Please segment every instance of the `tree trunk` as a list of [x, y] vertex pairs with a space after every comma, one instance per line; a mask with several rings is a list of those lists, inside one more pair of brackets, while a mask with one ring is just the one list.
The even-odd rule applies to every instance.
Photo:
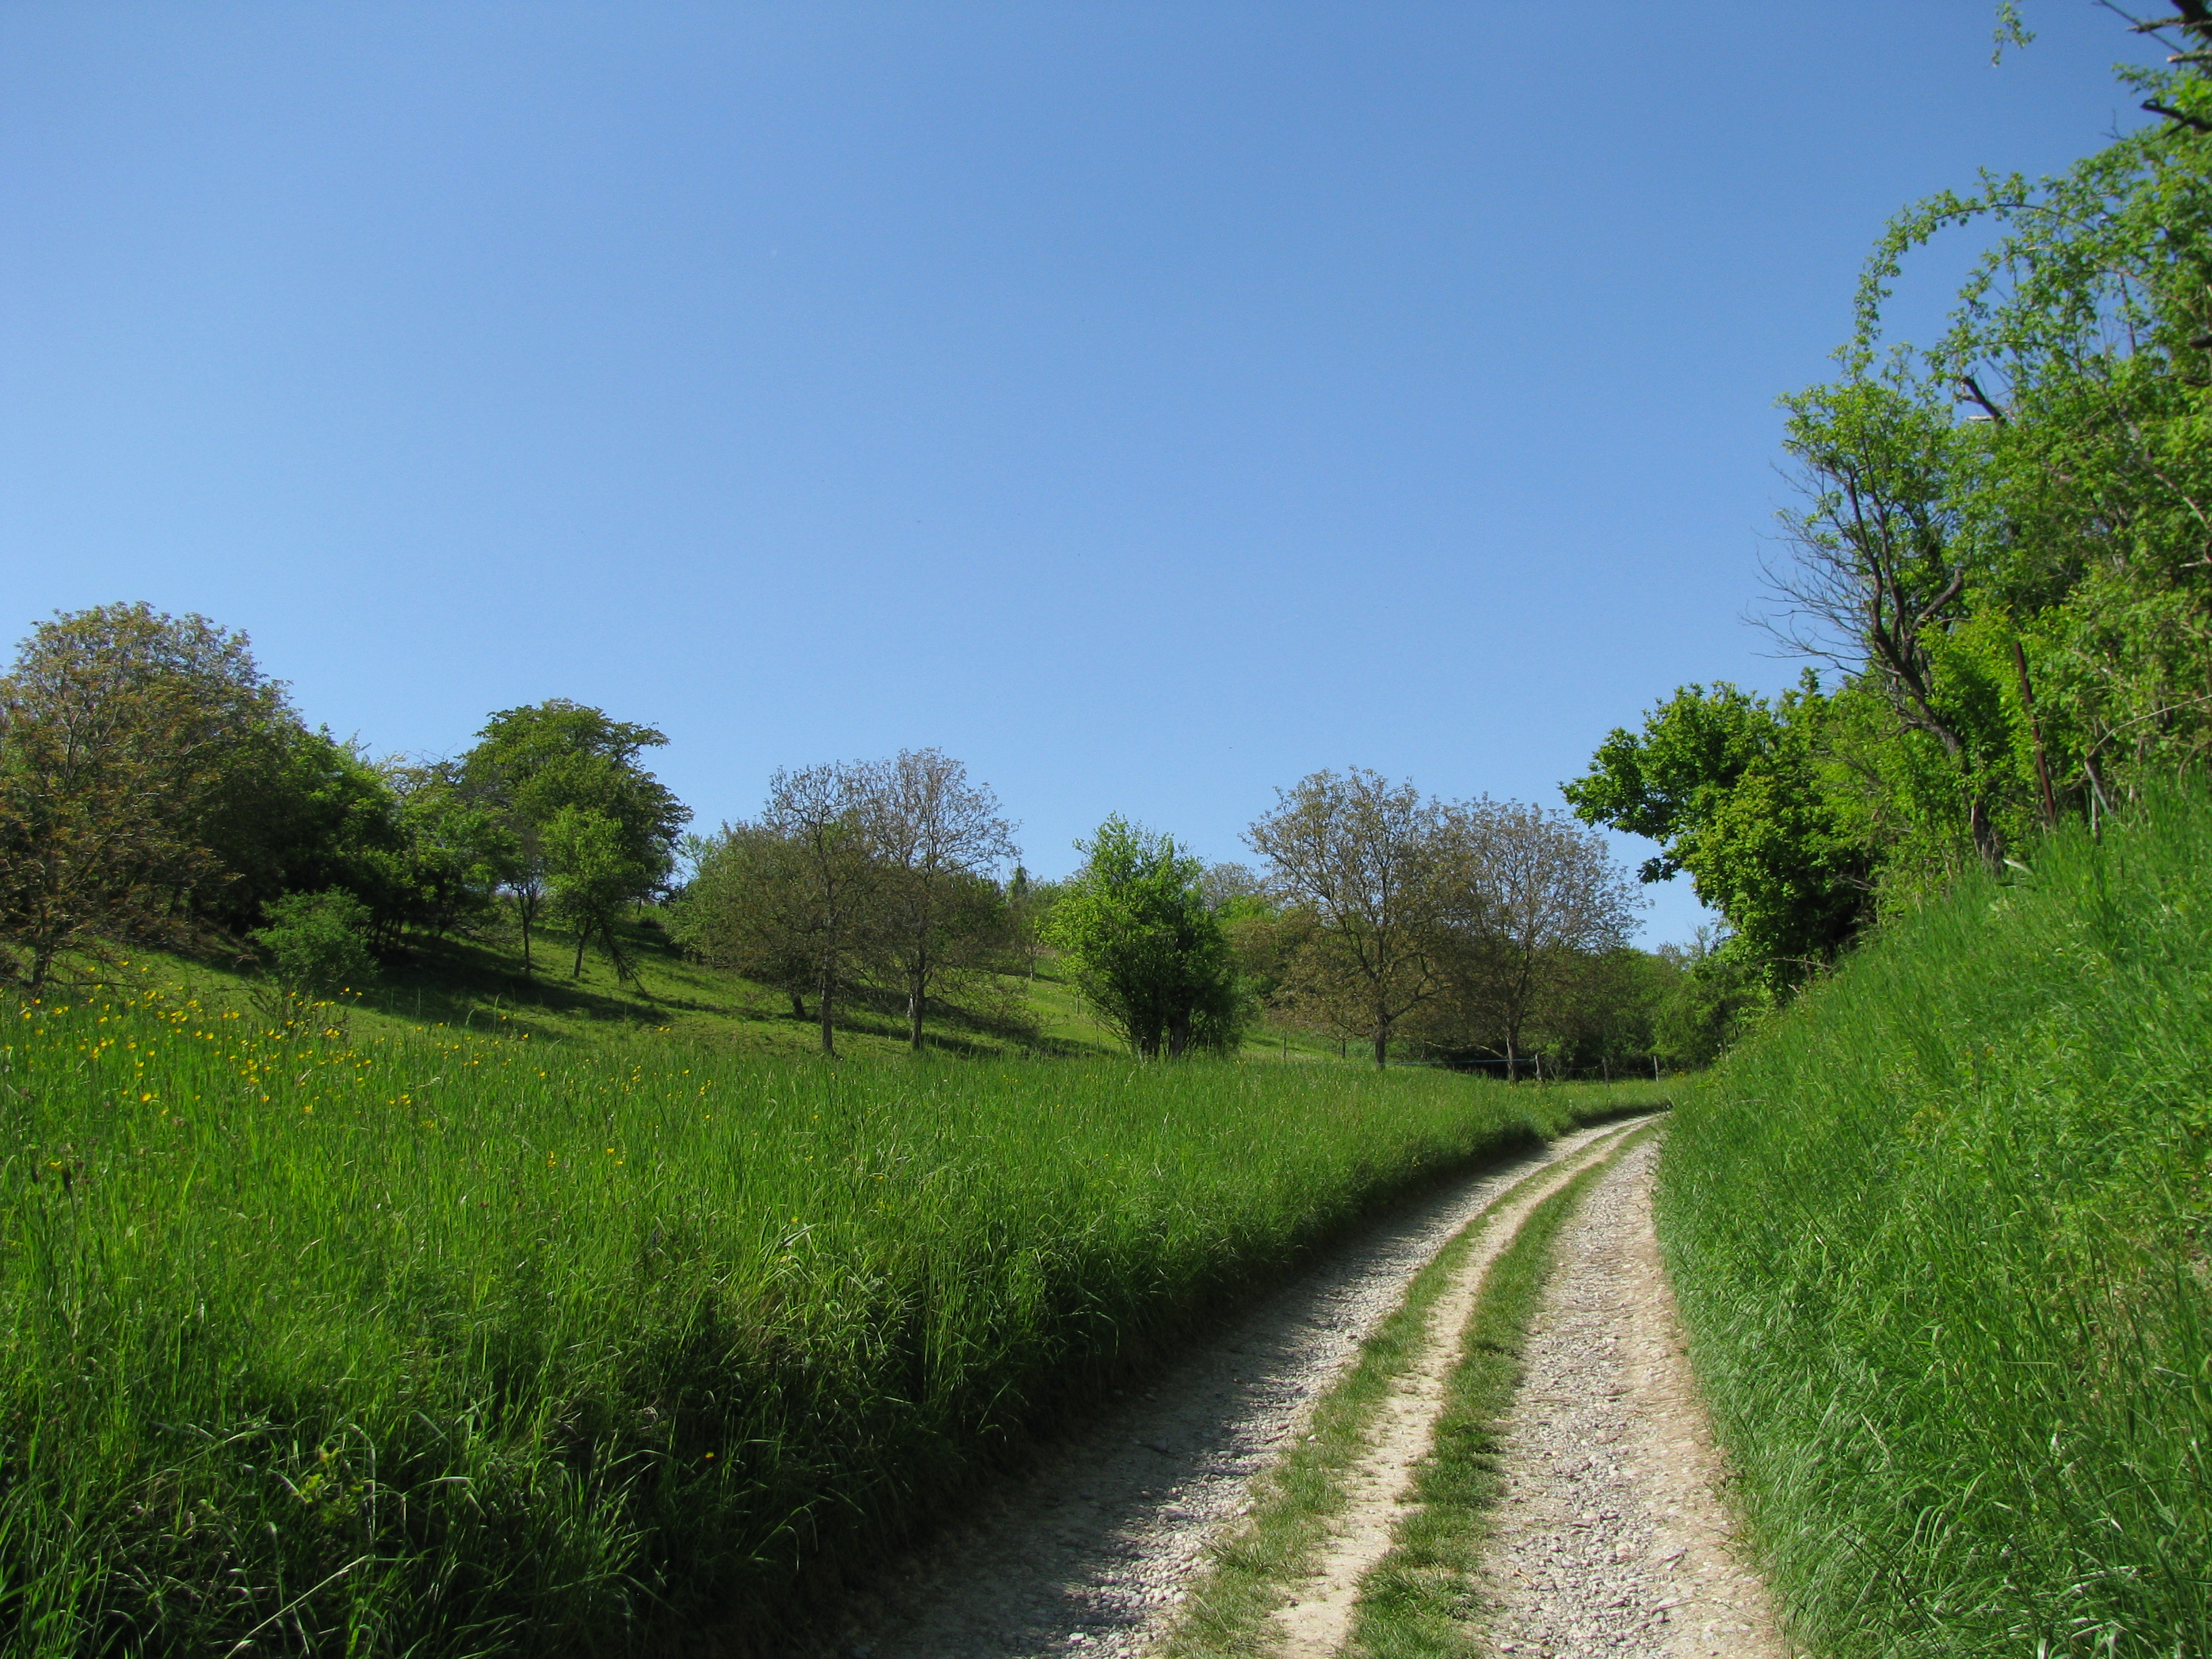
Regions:
[[924, 1017], [925, 998], [921, 987], [922, 982], [918, 977], [910, 984], [908, 1004], [909, 1044], [912, 1052], [921, 1053], [924, 1047]]
[[817, 988], [819, 1030], [822, 1053], [827, 1057], [836, 1058], [834, 1042], [833, 1006], [833, 972], [825, 963]]
[[1375, 1065], [1379, 1068], [1386, 1067], [1389, 1037], [1389, 1032], [1387, 1025], [1378, 1025], [1373, 1037], [1373, 1050]]
[[799, 990], [787, 988], [787, 993], [790, 1000], [793, 1018], [803, 1022], [809, 1018], [804, 1005], [802, 994]]
[[2011, 647], [2017, 670], [2024, 712], [2027, 717], [2033, 744], [2035, 764], [2045, 826], [2054, 830], [2059, 824], [2059, 811], [2035, 704], [2027, 659], [2021, 644], [2016, 638]]
[[1506, 1036], [1506, 1060], [1508, 1067], [1507, 1077], [1508, 1083], [1517, 1082], [1517, 1060], [1514, 1034], [1509, 1030]]
[[580, 921], [572, 975], [573, 979], [580, 980], [586, 947], [589, 940], [591, 929], [589, 921]]
[[518, 893], [517, 901], [521, 928], [525, 961], [524, 965], [526, 976], [532, 973], [532, 929], [533, 905], [526, 898]]
[[2006, 844], [2002, 832], [1990, 818], [1984, 795], [1978, 790], [1973, 796], [1969, 808], [1969, 827], [1977, 849], [1985, 866], [1994, 872], [2001, 872], [2007, 855]]
[[1167, 1026], [1168, 1056], [1171, 1060], [1180, 1060], [1187, 1051], [1190, 1032], [1190, 1021], [1187, 1013], [1170, 1018]]

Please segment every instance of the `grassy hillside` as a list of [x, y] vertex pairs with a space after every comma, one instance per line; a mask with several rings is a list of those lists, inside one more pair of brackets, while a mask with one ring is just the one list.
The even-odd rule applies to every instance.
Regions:
[[1089, 1402], [1220, 1306], [1392, 1197], [1454, 1165], [1623, 1103], [1612, 1096], [1356, 1066], [858, 1059], [842, 1064], [747, 1054], [728, 1042], [483, 1036], [467, 1018], [419, 1032], [389, 1015], [281, 1033], [229, 1006], [149, 987], [136, 996], [7, 1007], [0, 1055], [0, 1646], [15, 1654], [285, 1649], [434, 1655], [629, 1651], [680, 1629], [757, 1630], [788, 1613], [805, 1583], [896, 1536], [1058, 1415]]
[[[410, 940], [349, 1002], [351, 1031], [370, 1036], [437, 1030], [604, 1043], [667, 1037], [731, 1054], [797, 1055], [818, 1051], [818, 1030], [812, 1020], [794, 1017], [787, 998], [765, 986], [684, 957], [647, 911], [623, 929], [639, 969], [636, 984], [622, 984], [597, 951], [586, 954], [581, 977], [574, 976], [574, 937], [556, 927], [533, 933], [532, 971], [525, 973], [519, 935], [510, 921], [467, 939]], [[1014, 1024], [970, 1016], [956, 1008], [933, 1009], [927, 1035], [934, 1051], [970, 1058], [1101, 1058], [1122, 1053], [1121, 1043], [1086, 1013], [1049, 952], [1042, 955], [1034, 976], [1009, 975], [1003, 981], [1025, 1018]], [[249, 1010], [256, 975], [218, 959], [189, 959], [146, 951], [126, 981], [153, 976], [212, 1007]], [[840, 1006], [840, 1048], [860, 1058], [907, 1054], [903, 1004], [893, 996], [860, 996]], [[1245, 1057], [1255, 1060], [1339, 1060], [1338, 1044], [1272, 1029], [1257, 1032], [1245, 1043]]]
[[1881, 938], [1722, 1066], [1678, 1115], [1663, 1171], [1662, 1226], [1703, 1373], [1711, 1383], [1762, 1546], [1801, 1632], [1835, 1655], [2205, 1654], [2212, 1647], [2212, 805], [2195, 793], [2163, 800], [2094, 846], [2080, 833], [2045, 844], [2003, 882], [1978, 878]]

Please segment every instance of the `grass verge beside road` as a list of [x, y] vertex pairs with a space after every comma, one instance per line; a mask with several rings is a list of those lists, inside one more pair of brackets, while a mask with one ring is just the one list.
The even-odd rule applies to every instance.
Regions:
[[1978, 877], [1872, 944], [1729, 1060], [1676, 1113], [1657, 1193], [1662, 1239], [1717, 1429], [1738, 1470], [1762, 1558], [1797, 1636], [1834, 1656], [2171, 1656], [2212, 1654], [2212, 801], [2197, 791], [2154, 800], [2097, 844], [2070, 832], [2028, 852], [2002, 881]]

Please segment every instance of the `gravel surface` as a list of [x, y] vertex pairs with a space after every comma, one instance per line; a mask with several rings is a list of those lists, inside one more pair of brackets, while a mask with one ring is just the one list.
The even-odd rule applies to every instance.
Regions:
[[[1413, 1510], [1412, 1496], [1420, 1468], [1431, 1454], [1436, 1422], [1462, 1351], [1465, 1329], [1492, 1262], [1511, 1243], [1529, 1212], [1572, 1176], [1577, 1160], [1571, 1156], [1499, 1204], [1430, 1310], [1418, 1357], [1393, 1382], [1368, 1430], [1368, 1449], [1346, 1474], [1345, 1507], [1332, 1522], [1329, 1545], [1314, 1575], [1297, 1587], [1296, 1596], [1274, 1613], [1278, 1659], [1329, 1659], [1349, 1637], [1361, 1580], [1389, 1553], [1399, 1520]], [[1589, 1142], [1593, 1155], [1603, 1150]]]
[[1572, 1134], [1547, 1148], [1490, 1169], [1392, 1217], [1234, 1322], [1085, 1430], [1064, 1440], [929, 1546], [888, 1565], [869, 1589], [857, 1593], [811, 1652], [864, 1659], [1020, 1659], [1052, 1653], [1140, 1654], [1163, 1629], [1219, 1528], [1247, 1511], [1249, 1484], [1335, 1377], [1372, 1326], [1401, 1300], [1407, 1281], [1447, 1241], [1519, 1178], [1616, 1130], [1611, 1126]]
[[1560, 1261], [1533, 1329], [1504, 1456], [1508, 1479], [1483, 1585], [1494, 1609], [1486, 1634], [1494, 1653], [1553, 1659], [1602, 1656], [1721, 1656], [1723, 1659], [1784, 1659], [1793, 1651], [1780, 1638], [1762, 1583], [1737, 1550], [1735, 1523], [1721, 1494], [1726, 1474], [1696, 1392], [1651, 1224], [1650, 1183], [1658, 1145], [1647, 1141], [1597, 1183], [1562, 1237]]

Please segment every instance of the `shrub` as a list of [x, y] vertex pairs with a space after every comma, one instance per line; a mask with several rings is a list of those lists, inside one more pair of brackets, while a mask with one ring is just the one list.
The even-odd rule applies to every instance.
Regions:
[[249, 936], [259, 948], [271, 977], [287, 996], [324, 999], [367, 981], [374, 969], [368, 941], [372, 915], [362, 902], [341, 889], [319, 893], [288, 895], [264, 906], [267, 923]]

